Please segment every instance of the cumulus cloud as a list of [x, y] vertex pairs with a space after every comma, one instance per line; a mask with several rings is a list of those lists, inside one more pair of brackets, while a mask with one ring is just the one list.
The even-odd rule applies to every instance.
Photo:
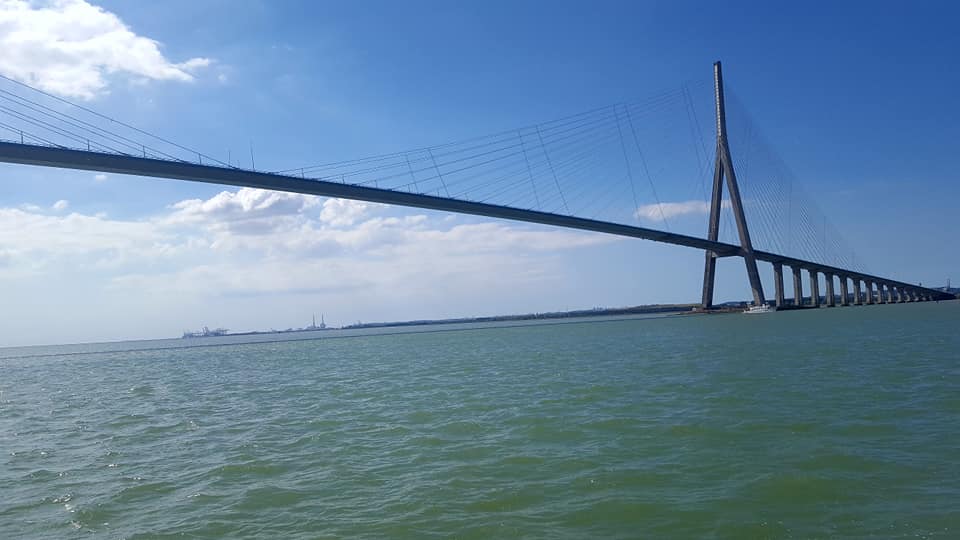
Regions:
[[334, 227], [349, 227], [368, 214], [372, 209], [383, 206], [361, 201], [356, 201], [344, 199], [329, 199], [324, 202], [320, 217], [322, 221]]
[[[179, 201], [151, 218], [131, 221], [109, 219], [105, 214], [47, 214], [35, 206], [0, 209], [0, 244], [32, 271], [55, 271], [66, 266], [115, 269], [119, 274], [112, 279], [117, 284], [152, 282], [155, 287], [167, 288], [192, 282], [200, 268], [225, 266], [222, 287], [276, 290], [315, 288], [318, 277], [302, 268], [323, 269], [328, 277], [335, 271], [344, 283], [383, 280], [376, 272], [421, 277], [446, 272], [478, 276], [497, 261], [511, 261], [515, 275], [531, 274], [521, 263], [530, 254], [569, 249], [613, 241], [614, 237], [572, 231], [544, 229], [503, 223], [461, 223], [423, 215], [391, 216], [378, 214], [389, 206], [245, 188], [235, 191], [224, 191], [209, 198]], [[172, 274], [144, 270], [161, 262], [175, 269]], [[61, 210], [67, 207], [66, 201], [58, 201]]]
[[61, 211], [67, 209], [69, 206], [69, 201], [61, 199], [57, 201], [52, 205], [52, 209], [57, 211]]
[[116, 15], [82, 0], [63, 0], [32, 2], [25, 0], [0, 0], [0, 47], [4, 52], [0, 57], [0, 73], [58, 95], [89, 100], [108, 91], [108, 75], [123, 73], [139, 80], [162, 80], [188, 82], [194, 80], [194, 72], [209, 65], [211, 59], [199, 57], [175, 63], [165, 58], [157, 41], [136, 34]]
[[[710, 210], [710, 204], [708, 201], [696, 200], [676, 202], [666, 202], [658, 204], [652, 204], [640, 206], [636, 211], [635, 215], [639, 218], [650, 221], [658, 221], [686, 215], [709, 214]], [[721, 204], [723, 208], [729, 208], [729, 200], [724, 200]]]
[[163, 223], [170, 225], [204, 225], [219, 231], [229, 231], [234, 234], [265, 234], [294, 228], [304, 222], [306, 211], [320, 205], [323, 200], [318, 197], [292, 193], [277, 192], [250, 188], [242, 188], [237, 191], [224, 191], [207, 200], [195, 199], [185, 200], [172, 205], [172, 212], [163, 218]]

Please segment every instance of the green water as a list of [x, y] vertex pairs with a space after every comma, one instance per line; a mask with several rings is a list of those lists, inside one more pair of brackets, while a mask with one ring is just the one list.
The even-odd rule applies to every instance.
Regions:
[[759, 315], [698, 316], [209, 347], [0, 358], [0, 538], [960, 538], [960, 303], [852, 307]]

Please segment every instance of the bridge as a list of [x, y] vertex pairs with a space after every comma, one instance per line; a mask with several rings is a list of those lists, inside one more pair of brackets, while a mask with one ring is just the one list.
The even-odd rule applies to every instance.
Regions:
[[[620, 104], [547, 123], [467, 141], [356, 160], [280, 171], [261, 171], [252, 166], [244, 168], [192, 150], [11, 79], [2, 78], [20, 91], [0, 90], [0, 128], [13, 138], [0, 140], [0, 162], [247, 187], [372, 202], [519, 221], [649, 240], [704, 250], [705, 256], [701, 303], [704, 310], [713, 309], [717, 259], [733, 257], [743, 261], [755, 305], [767, 304], [757, 261], [772, 264], [774, 288], [773, 304], [779, 308], [792, 308], [914, 302], [955, 298], [946, 292], [868, 273], [844, 255], [832, 264], [826, 257], [828, 245], [818, 252], [805, 242], [807, 258], [754, 247], [729, 140], [726, 102], [721, 63], [714, 64], [713, 90], [716, 125], [712, 185], [706, 238], [648, 227], [633, 222], [639, 208], [634, 170], [638, 156], [656, 199], [652, 176], [639, 144], [635, 122], [637, 116], [675, 98], [690, 104], [690, 93], [685, 90], [636, 104]], [[625, 222], [573, 213], [560, 180], [604, 169], [595, 159], [599, 154], [617, 154], [619, 145], [626, 171], [622, 185], [632, 197], [614, 193], [612, 204], [623, 198], [632, 199], [630, 218]], [[720, 241], [721, 216], [726, 208], [732, 214], [739, 242]], [[782, 217], [768, 207], [760, 215], [770, 229], [783, 228]], [[506, 193], [520, 190], [528, 205], [498, 200]], [[785, 297], [783, 267], [791, 269], [793, 299]], [[798, 228], [811, 227], [806, 205], [800, 206]], [[632, 162], [625, 133], [632, 133], [637, 146]], [[451, 196], [450, 188], [459, 184], [468, 190]], [[802, 275], [806, 271], [810, 294], [805, 296]], [[613, 148], [600, 148], [598, 141], [610, 142]], [[657, 199], [665, 228], [668, 219]], [[487, 197], [469, 197], [470, 193], [485, 192]], [[822, 296], [819, 288], [821, 275], [826, 289]], [[766, 193], [776, 200], [775, 190], [767, 187]], [[142, 138], [153, 140], [149, 147]]]

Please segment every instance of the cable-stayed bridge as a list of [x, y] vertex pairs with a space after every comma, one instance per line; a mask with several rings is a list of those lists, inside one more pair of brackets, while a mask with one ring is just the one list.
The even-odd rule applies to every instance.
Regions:
[[[694, 100], [694, 93], [707, 87], [689, 84], [638, 102], [619, 103], [548, 122], [456, 142], [358, 159], [270, 171], [256, 169], [251, 151], [250, 167], [212, 157], [6, 77], [0, 95], [0, 162], [181, 180], [309, 194], [507, 219], [637, 238], [705, 250], [702, 308], [712, 309], [716, 259], [736, 256], [743, 260], [755, 304], [768, 304], [757, 262], [772, 264], [775, 306], [785, 308], [924, 301], [954, 298], [941, 291], [877, 275], [867, 270], [754, 127], [743, 110], [737, 110], [735, 130], [727, 127], [728, 108], [719, 61], [714, 67], [712, 124], [697, 108], [708, 100]], [[659, 194], [677, 194], [677, 186], [699, 187], [704, 198], [664, 203]], [[708, 215], [706, 238], [690, 231], [690, 217]], [[793, 299], [785, 297], [783, 266], [789, 267], [793, 276]], [[679, 145], [678, 133], [662, 126], [686, 124], [688, 146]], [[704, 142], [703, 126], [715, 125], [712, 149]], [[803, 271], [810, 281], [805, 295]], [[819, 291], [822, 275], [825, 291]]]

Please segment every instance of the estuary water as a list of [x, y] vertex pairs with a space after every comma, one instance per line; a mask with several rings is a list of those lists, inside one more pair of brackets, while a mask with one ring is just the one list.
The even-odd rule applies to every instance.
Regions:
[[760, 315], [682, 316], [307, 340], [168, 348], [138, 344], [7, 350], [0, 355], [0, 538], [959, 538], [960, 522], [960, 302], [834, 308]]

